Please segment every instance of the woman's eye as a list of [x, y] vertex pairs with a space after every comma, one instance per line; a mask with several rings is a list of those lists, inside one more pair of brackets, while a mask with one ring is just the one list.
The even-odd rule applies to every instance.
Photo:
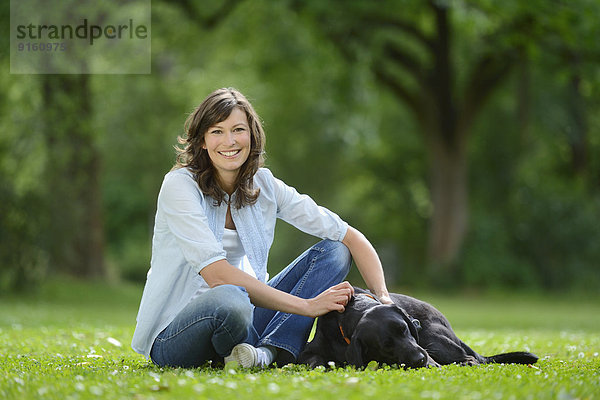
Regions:
[[241, 127], [237, 127], [239, 128], [234, 129], [234, 132], [244, 132], [245, 130], [245, 128]]
[[213, 130], [209, 133], [214, 134], [219, 134], [223, 131], [219, 130]]

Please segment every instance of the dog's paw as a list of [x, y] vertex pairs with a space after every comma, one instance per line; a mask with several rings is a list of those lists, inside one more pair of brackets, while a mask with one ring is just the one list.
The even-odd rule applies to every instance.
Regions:
[[473, 366], [478, 365], [480, 364], [478, 360], [475, 358], [471, 356], [467, 356], [466, 359], [459, 363], [459, 365], [464, 366]]
[[441, 367], [440, 363], [439, 365], [428, 353], [427, 362], [425, 366], [426, 368], [430, 368], [437, 367], [437, 368]]

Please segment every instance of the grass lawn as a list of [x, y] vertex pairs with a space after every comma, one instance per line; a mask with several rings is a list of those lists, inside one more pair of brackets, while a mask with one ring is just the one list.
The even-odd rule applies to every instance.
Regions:
[[541, 357], [536, 366], [489, 365], [474, 367], [447, 366], [437, 369], [403, 370], [385, 366], [360, 371], [350, 368], [339, 368], [332, 371], [310, 370], [296, 366], [263, 370], [159, 369], [133, 352], [129, 346], [142, 287], [121, 285], [113, 286], [72, 282], [50, 282], [40, 292], [25, 298], [0, 296], [0, 399], [84, 399], [88, 398], [117, 399], [282, 399], [399, 399], [404, 398], [443, 399], [600, 399], [600, 298], [579, 298], [543, 295], [460, 295], [447, 297], [418, 295], [445, 313], [462, 339], [477, 351], [486, 355], [514, 350], [529, 350]]

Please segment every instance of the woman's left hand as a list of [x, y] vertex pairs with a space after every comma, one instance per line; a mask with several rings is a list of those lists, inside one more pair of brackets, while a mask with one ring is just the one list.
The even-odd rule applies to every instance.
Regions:
[[379, 299], [381, 303], [386, 304], [393, 304], [393, 302], [389, 295], [390, 294], [386, 294], [386, 295], [379, 296]]

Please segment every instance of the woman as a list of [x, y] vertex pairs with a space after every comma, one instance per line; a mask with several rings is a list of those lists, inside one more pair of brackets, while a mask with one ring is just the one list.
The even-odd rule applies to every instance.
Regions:
[[[327, 209], [317, 206], [311, 198], [286, 185], [264, 167], [264, 132], [258, 116], [246, 98], [237, 89], [218, 89], [207, 97], [188, 118], [185, 125], [186, 137], [182, 138], [176, 165], [165, 177], [158, 198], [153, 240], [151, 265], [141, 301], [132, 347], [160, 366], [196, 367], [211, 361], [220, 362], [234, 360], [244, 367], [264, 367], [275, 361], [282, 364], [294, 361], [305, 344], [314, 317], [333, 311], [341, 312], [353, 294], [352, 286], [343, 280], [348, 272], [353, 258], [368, 287], [385, 302], [390, 302], [380, 261], [373, 247], [364, 236]], [[306, 251], [267, 284], [267, 256], [273, 240], [275, 223], [278, 217], [308, 233], [324, 239]]]

